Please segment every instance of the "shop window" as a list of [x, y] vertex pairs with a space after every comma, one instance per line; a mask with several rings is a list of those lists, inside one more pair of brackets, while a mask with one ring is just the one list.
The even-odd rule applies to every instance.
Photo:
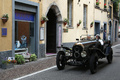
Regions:
[[73, 0], [68, 0], [68, 15], [69, 23], [69, 27], [72, 27], [72, 22], [73, 16], [72, 18], [73, 14]]
[[26, 12], [19, 11], [15, 11], [15, 53], [29, 53], [27, 52], [31, 53], [35, 53], [35, 34], [34, 19], [34, 14]]
[[87, 5], [83, 5], [83, 28], [87, 28]]
[[27, 52], [31, 53], [35, 53], [35, 43], [34, 28], [34, 23], [30, 22], [15, 21], [15, 53], [23, 53], [21, 52], [27, 53]]

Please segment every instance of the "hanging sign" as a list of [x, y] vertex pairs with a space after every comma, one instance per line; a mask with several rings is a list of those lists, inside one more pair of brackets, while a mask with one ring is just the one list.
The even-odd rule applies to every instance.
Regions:
[[60, 24], [59, 27], [59, 35], [58, 33], [59, 37], [58, 46], [61, 46], [62, 38], [61, 40], [62, 36], [62, 28]]
[[40, 39], [41, 41], [44, 40], [44, 27], [41, 27], [40, 30]]

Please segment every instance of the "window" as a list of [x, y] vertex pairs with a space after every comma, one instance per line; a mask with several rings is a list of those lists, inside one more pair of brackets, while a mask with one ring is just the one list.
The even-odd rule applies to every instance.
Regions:
[[84, 5], [83, 8], [83, 28], [87, 28], [87, 5]]
[[73, 12], [73, 0], [68, 0], [68, 15], [69, 23], [69, 27], [72, 27], [72, 20], [73, 16], [72, 18]]
[[109, 16], [111, 19], [112, 12], [112, 8], [113, 7], [109, 6], [109, 10], [110, 14]]

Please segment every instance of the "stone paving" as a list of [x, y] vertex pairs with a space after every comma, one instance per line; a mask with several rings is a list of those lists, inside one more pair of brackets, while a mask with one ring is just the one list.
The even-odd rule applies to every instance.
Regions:
[[29, 74], [37, 71], [42, 70], [55, 65], [56, 63], [56, 57], [54, 56], [50, 57], [48, 57], [39, 59], [36, 61], [30, 62], [20, 65], [15, 65], [14, 68], [7, 69], [3, 70], [5, 69], [0, 69], [0, 80], [11, 80], [15, 78], [16, 78]]

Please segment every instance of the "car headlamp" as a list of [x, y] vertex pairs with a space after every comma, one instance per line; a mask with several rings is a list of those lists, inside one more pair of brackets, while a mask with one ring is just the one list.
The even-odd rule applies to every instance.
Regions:
[[70, 56], [71, 55], [69, 50], [66, 50], [65, 54], [66, 52], [66, 56]]
[[87, 55], [86, 51], [82, 51], [84, 52], [81, 52], [81, 57], [86, 57]]

